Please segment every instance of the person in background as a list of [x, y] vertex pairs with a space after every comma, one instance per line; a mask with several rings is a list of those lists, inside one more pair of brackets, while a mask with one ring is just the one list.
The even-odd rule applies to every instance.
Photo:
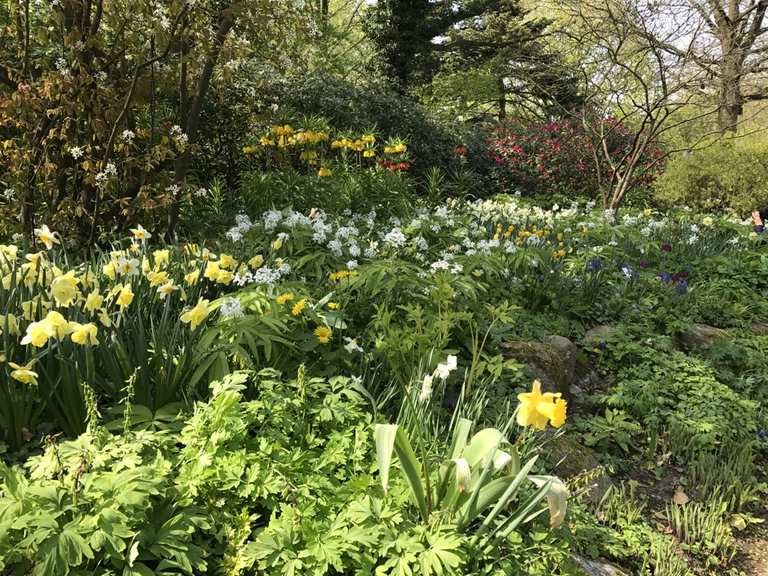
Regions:
[[752, 214], [753, 221], [755, 226], [755, 232], [760, 233], [766, 233], [768, 230], [766, 230], [766, 221], [768, 221], [768, 207], [759, 210], [755, 210]]

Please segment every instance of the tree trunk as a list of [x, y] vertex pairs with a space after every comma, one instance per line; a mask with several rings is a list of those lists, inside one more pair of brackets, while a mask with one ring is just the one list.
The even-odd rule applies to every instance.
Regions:
[[178, 220], [184, 183], [188, 172], [191, 160], [191, 146], [196, 142], [202, 108], [221, 49], [228, 35], [235, 23], [235, 15], [232, 4], [220, 13], [220, 21], [212, 44], [207, 54], [194, 97], [186, 118], [185, 131], [188, 138], [188, 144], [184, 151], [177, 159], [175, 163], [175, 181], [179, 186], [179, 190], [173, 198], [166, 235], [169, 241], [174, 239]]
[[741, 82], [743, 70], [743, 59], [741, 50], [733, 46], [729, 38], [725, 38], [720, 41], [723, 48], [723, 58], [720, 67], [720, 83], [718, 93], [718, 123], [721, 133], [736, 132], [738, 126], [738, 122], [743, 110], [743, 100], [741, 90]]

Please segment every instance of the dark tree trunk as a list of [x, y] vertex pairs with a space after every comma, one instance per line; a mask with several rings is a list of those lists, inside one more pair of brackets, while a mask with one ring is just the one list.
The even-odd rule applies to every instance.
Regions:
[[185, 131], [188, 138], [188, 143], [186, 148], [176, 161], [175, 166], [175, 181], [179, 186], [179, 190], [173, 199], [168, 223], [167, 236], [169, 240], [174, 240], [177, 226], [184, 183], [191, 163], [191, 146], [196, 142], [202, 108], [222, 47], [228, 35], [235, 23], [235, 16], [233, 5], [229, 7], [220, 13], [220, 21], [212, 44], [208, 52], [186, 120]]

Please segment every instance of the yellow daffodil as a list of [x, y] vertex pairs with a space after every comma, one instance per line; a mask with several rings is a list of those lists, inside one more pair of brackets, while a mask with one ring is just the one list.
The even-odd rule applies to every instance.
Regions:
[[18, 321], [14, 314], [10, 314], [4, 315], [0, 314], [0, 335], [2, 335], [7, 328], [9, 335], [18, 335], [19, 331]]
[[113, 260], [102, 266], [102, 273], [110, 279], [114, 281], [116, 277], [116, 273], [117, 269], [116, 264]]
[[21, 345], [28, 345], [30, 344], [35, 347], [42, 347], [46, 345], [49, 339], [53, 336], [50, 325], [44, 321], [38, 321], [28, 325], [25, 336], [21, 340]]
[[9, 263], [14, 263], [17, 259], [18, 251], [18, 247], [14, 245], [0, 245], [0, 262]]
[[216, 283], [226, 285], [231, 283], [234, 276], [232, 272], [228, 270], [220, 270], [216, 278]]
[[49, 326], [52, 332], [52, 334], [58, 338], [62, 338], [68, 334], [70, 330], [69, 327], [69, 323], [62, 314], [56, 311], [49, 311], [44, 320]]
[[169, 281], [169, 277], [167, 271], [151, 271], [145, 275], [150, 283], [150, 287], [156, 287], [165, 284]]
[[49, 339], [55, 337], [62, 338], [69, 332], [69, 324], [60, 313], [54, 311], [50, 311], [43, 320], [31, 323], [27, 328], [26, 333], [21, 342], [22, 346], [30, 344], [35, 347], [42, 347], [46, 345]]
[[130, 258], [121, 257], [117, 263], [117, 268], [118, 272], [122, 275], [134, 275], [138, 273], [139, 268], [140, 264], [137, 258]]
[[192, 285], [196, 284], [199, 281], [200, 273], [199, 269], [188, 273], [184, 277], [185, 284]]
[[707, 216], [702, 219], [702, 224], [705, 226], [712, 226], [714, 223], [714, 221], [712, 217]]
[[292, 307], [291, 314], [294, 316], [299, 316], [302, 312], [305, 307], [307, 302], [307, 298], [304, 298], [300, 300]]
[[325, 344], [329, 343], [332, 336], [332, 331], [329, 327], [323, 326], [319, 326], [315, 329], [314, 334], [320, 343]]
[[534, 380], [531, 393], [522, 393], [518, 395], [519, 404], [517, 415], [517, 423], [522, 426], [532, 426], [539, 430], [545, 429], [548, 422], [555, 427], [560, 427], [565, 423], [566, 415], [566, 401], [560, 398], [560, 394], [546, 393], [541, 393], [541, 384], [540, 380]]
[[200, 299], [195, 307], [188, 310], [181, 315], [180, 320], [186, 324], [190, 324], [190, 328], [193, 330], [205, 320], [209, 313], [208, 300]]
[[146, 230], [143, 226], [139, 224], [136, 228], [132, 228], [131, 231], [135, 240], [143, 242], [151, 238], [151, 233]]
[[323, 165], [318, 171], [317, 175], [320, 177], [326, 177], [331, 176], [331, 170]]
[[8, 366], [13, 369], [10, 373], [11, 378], [25, 384], [37, 384], [37, 380], [38, 374], [31, 370], [32, 363], [22, 366], [9, 361]]
[[332, 310], [338, 310], [340, 307], [339, 303], [335, 302], [328, 302], [327, 305], [328, 308]]
[[70, 270], [67, 274], [59, 276], [52, 281], [51, 288], [51, 294], [59, 306], [69, 306], [77, 297], [78, 293], [77, 286], [79, 281], [75, 276], [74, 272]]
[[277, 250], [278, 250], [282, 247], [283, 243], [282, 239], [280, 238], [276, 238], [278, 239], [273, 240], [271, 244], [272, 249]]
[[60, 242], [55, 232], [52, 232], [47, 225], [40, 226], [42, 227], [34, 229], [34, 233], [38, 240], [44, 244], [48, 250], [52, 249], [55, 244], [59, 244]]
[[80, 345], [90, 345], [94, 346], [99, 344], [97, 337], [97, 332], [98, 330], [96, 325], [92, 323], [82, 324], [75, 322], [71, 322], [70, 325], [71, 333], [70, 337], [73, 342]]
[[131, 284], [127, 284], [121, 287], [116, 301], [121, 308], [125, 308], [129, 306], [132, 302], [134, 298], [134, 293], [133, 293]]
[[156, 267], [161, 267], [168, 264], [170, 255], [168, 249], [161, 249], [153, 251], [153, 257], [154, 263]]
[[263, 256], [259, 255], [255, 255], [257, 256], [253, 256], [249, 261], [248, 259], [248, 264], [251, 268], [256, 269], [262, 266], [264, 261], [264, 260]]
[[215, 281], [221, 271], [219, 263], [216, 261], [209, 261], [206, 266], [204, 273], [204, 277], [210, 280]]
[[237, 262], [231, 255], [224, 254], [220, 254], [219, 259], [219, 267], [226, 269], [235, 269]]
[[89, 313], [94, 313], [102, 307], [104, 301], [104, 297], [100, 293], [96, 292], [91, 292], [86, 298], [84, 307]]
[[179, 289], [179, 287], [175, 285], [170, 281], [162, 285], [157, 288], [157, 291], [161, 299], [163, 299], [167, 296], [171, 294], [175, 291]]

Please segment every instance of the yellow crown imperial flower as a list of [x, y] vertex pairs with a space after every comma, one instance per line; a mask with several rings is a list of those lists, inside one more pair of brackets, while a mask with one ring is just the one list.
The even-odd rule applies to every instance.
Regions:
[[92, 323], [80, 324], [76, 322], [70, 323], [70, 328], [72, 331], [70, 337], [73, 342], [80, 345], [90, 345], [94, 346], [99, 344], [97, 337], [97, 332], [98, 330], [96, 325]]
[[520, 402], [517, 414], [517, 423], [522, 426], [532, 426], [538, 430], [544, 430], [548, 422], [557, 429], [564, 424], [566, 419], [566, 401], [562, 399], [560, 394], [546, 393], [541, 393], [541, 384], [540, 380], [534, 380], [531, 393], [520, 393], [517, 398]]
[[196, 306], [188, 310], [181, 315], [180, 320], [186, 324], [190, 324], [190, 328], [193, 330], [205, 320], [209, 313], [208, 300], [202, 299], [201, 297]]

